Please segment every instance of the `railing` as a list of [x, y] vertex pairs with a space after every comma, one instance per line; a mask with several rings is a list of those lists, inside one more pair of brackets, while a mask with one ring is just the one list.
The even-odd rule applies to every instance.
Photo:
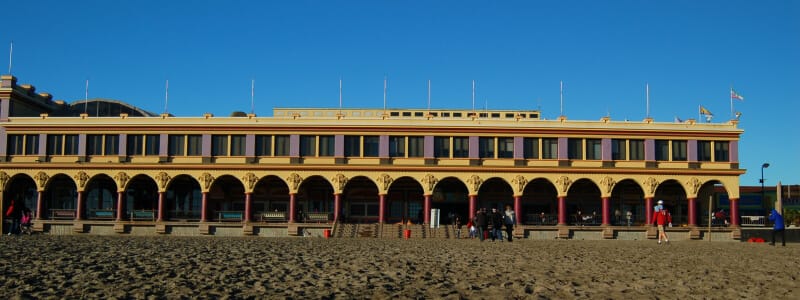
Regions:
[[742, 216], [741, 219], [741, 226], [747, 226], [762, 227], [766, 226], [766, 217], [762, 216]]
[[263, 222], [286, 222], [286, 212], [263, 212], [259, 214], [260, 220]]
[[316, 222], [318, 223], [323, 222], [327, 222], [331, 220], [331, 213], [325, 212], [311, 212], [305, 214], [305, 221], [310, 222]]
[[243, 215], [244, 215], [242, 211], [219, 211], [217, 212], [218, 216], [218, 221], [242, 221], [243, 219]]
[[53, 219], [75, 219], [76, 217], [76, 210], [72, 209], [51, 209], [49, 210], [50, 214], [50, 218]]
[[156, 212], [158, 211], [152, 210], [134, 210], [130, 212], [130, 219], [133, 220], [151, 220], [151, 221], [155, 220]]
[[556, 225], [558, 222], [558, 216], [553, 214], [526, 214], [525, 219], [525, 224], [540, 225], [547, 226]]

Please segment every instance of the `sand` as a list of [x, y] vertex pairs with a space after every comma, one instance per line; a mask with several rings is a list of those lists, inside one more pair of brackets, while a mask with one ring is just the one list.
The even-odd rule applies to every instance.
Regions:
[[181, 298], [282, 299], [461, 299], [566, 299], [579, 298], [606, 299], [791, 298], [800, 296], [800, 287], [797, 280], [800, 275], [800, 245], [792, 244], [785, 247], [733, 242], [682, 241], [660, 246], [654, 241], [551, 241], [479, 242], [475, 240], [419, 240], [290, 238], [160, 237], [113, 236], [63, 236], [36, 235], [0, 238], [0, 298], [94, 298], [177, 299]]

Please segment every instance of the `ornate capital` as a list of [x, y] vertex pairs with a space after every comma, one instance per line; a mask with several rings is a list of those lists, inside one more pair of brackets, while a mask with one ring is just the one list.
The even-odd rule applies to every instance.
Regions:
[[130, 176], [124, 172], [119, 172], [113, 177], [117, 183], [118, 187], [118, 191], [124, 191], [125, 188], [127, 183], [130, 178]]
[[566, 176], [561, 176], [556, 180], [556, 184], [560, 187], [560, 191], [563, 193], [566, 193], [569, 187], [572, 183], [572, 180], [570, 179]]
[[348, 178], [344, 175], [340, 173], [334, 176], [331, 181], [333, 182], [337, 190], [338, 191], [342, 191], [344, 188], [348, 180]]
[[248, 172], [242, 178], [242, 180], [245, 184], [248, 190], [252, 190], [259, 179], [254, 173]]
[[82, 171], [80, 171], [75, 175], [72, 177], [77, 181], [79, 190], [83, 190], [84, 189], [86, 184], [90, 177], [88, 176], [86, 172]]
[[696, 196], [698, 192], [700, 187], [702, 184], [698, 178], [694, 177], [693, 177], [685, 183], [688, 185], [690, 192], [691, 190], [691, 194]]
[[656, 179], [652, 177], [648, 177], [643, 183], [645, 186], [647, 194], [652, 195], [656, 194], [655, 193], [656, 188], [658, 187], [659, 183]]
[[517, 175], [512, 179], [512, 183], [516, 186], [516, 190], [520, 193], [522, 193], [528, 181], [527, 180], [524, 176], [520, 175]]
[[0, 171], [0, 191], [4, 191], [5, 186], [8, 181], [10, 178], [4, 171]]
[[478, 175], [472, 175], [466, 180], [468, 184], [470, 184], [472, 188], [472, 192], [473, 191], [477, 192], [483, 182], [483, 178], [482, 180]]
[[295, 191], [298, 189], [300, 184], [303, 180], [303, 178], [296, 173], [291, 173], [286, 179], [287, 182], [291, 185], [291, 189]]
[[383, 173], [377, 177], [376, 181], [382, 185], [382, 190], [386, 192], [393, 181], [393, 178], [389, 175], [385, 173]]
[[164, 189], [166, 189], [168, 183], [171, 178], [166, 172], [161, 172], [157, 174], [155, 178], [158, 183], [159, 187], [163, 190]]
[[33, 177], [37, 184], [40, 190], [44, 190], [45, 187], [49, 179], [49, 175], [42, 171], [40, 171]]
[[205, 172], [200, 175], [198, 179], [202, 182], [203, 186], [203, 190], [207, 191], [211, 188], [210, 187], [214, 180], [214, 177], [209, 173]]
[[606, 176], [601, 179], [600, 183], [601, 187], [605, 188], [605, 193], [609, 195], [612, 191], [616, 183], [616, 181], [614, 181], [612, 177], [608, 176]]
[[426, 174], [421, 180], [421, 182], [427, 186], [427, 191], [431, 191], [432, 192], [438, 180], [434, 175], [430, 174]]

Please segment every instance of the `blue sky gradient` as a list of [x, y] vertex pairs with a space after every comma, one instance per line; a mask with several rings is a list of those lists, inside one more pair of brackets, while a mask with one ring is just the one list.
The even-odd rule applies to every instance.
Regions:
[[339, 78], [343, 79], [343, 106], [348, 108], [383, 107], [383, 77], [389, 78], [388, 108], [423, 108], [427, 106], [427, 80], [431, 80], [431, 108], [472, 108], [471, 81], [476, 80], [476, 109], [541, 109], [543, 117], [550, 119], [560, 116], [559, 81], [564, 81], [564, 114], [570, 119], [596, 120], [608, 114], [614, 120], [640, 121], [646, 117], [645, 82], [650, 84], [650, 115], [658, 121], [697, 118], [700, 104], [715, 114], [713, 122], [725, 122], [731, 118], [729, 90], [732, 85], [746, 100], [733, 103], [742, 114], [740, 125], [745, 131], [740, 144], [741, 167], [749, 170], [741, 179], [741, 185], [758, 185], [761, 163], [772, 164], [765, 172], [766, 183], [800, 184], [800, 136], [796, 128], [798, 107], [796, 91], [800, 81], [800, 1], [433, 1], [157, 1], [32, 1], [11, 1], [3, 5], [5, 30], [0, 31], [0, 41], [14, 42], [12, 73], [21, 81], [69, 102], [84, 99], [86, 79], [90, 80], [89, 97], [115, 98], [157, 113], [165, 111], [165, 80], [170, 79], [168, 112], [180, 116], [199, 116], [207, 112], [226, 117], [233, 111], [250, 111], [250, 80], [255, 79], [255, 114], [269, 116], [273, 107], [338, 107]]

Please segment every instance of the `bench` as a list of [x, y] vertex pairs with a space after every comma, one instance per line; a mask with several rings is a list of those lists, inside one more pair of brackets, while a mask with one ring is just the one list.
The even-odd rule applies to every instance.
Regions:
[[130, 216], [131, 220], [155, 220], [155, 211], [151, 210], [133, 210], [135, 211], [131, 211], [131, 215]]
[[285, 222], [286, 220], [286, 213], [284, 212], [263, 212], [260, 216], [261, 221], [264, 222]]
[[115, 219], [116, 215], [114, 210], [91, 210], [90, 213], [90, 217], [93, 219], [106, 219], [108, 220]]
[[242, 221], [243, 219], [243, 212], [239, 211], [219, 211], [218, 214], [218, 220], [221, 221]]
[[311, 213], [306, 213], [306, 220], [309, 222], [328, 222], [330, 219], [330, 213], [324, 212], [309, 212]]
[[50, 211], [50, 215], [51, 219], [75, 219], [76, 215], [76, 211], [71, 209], [51, 209]]

